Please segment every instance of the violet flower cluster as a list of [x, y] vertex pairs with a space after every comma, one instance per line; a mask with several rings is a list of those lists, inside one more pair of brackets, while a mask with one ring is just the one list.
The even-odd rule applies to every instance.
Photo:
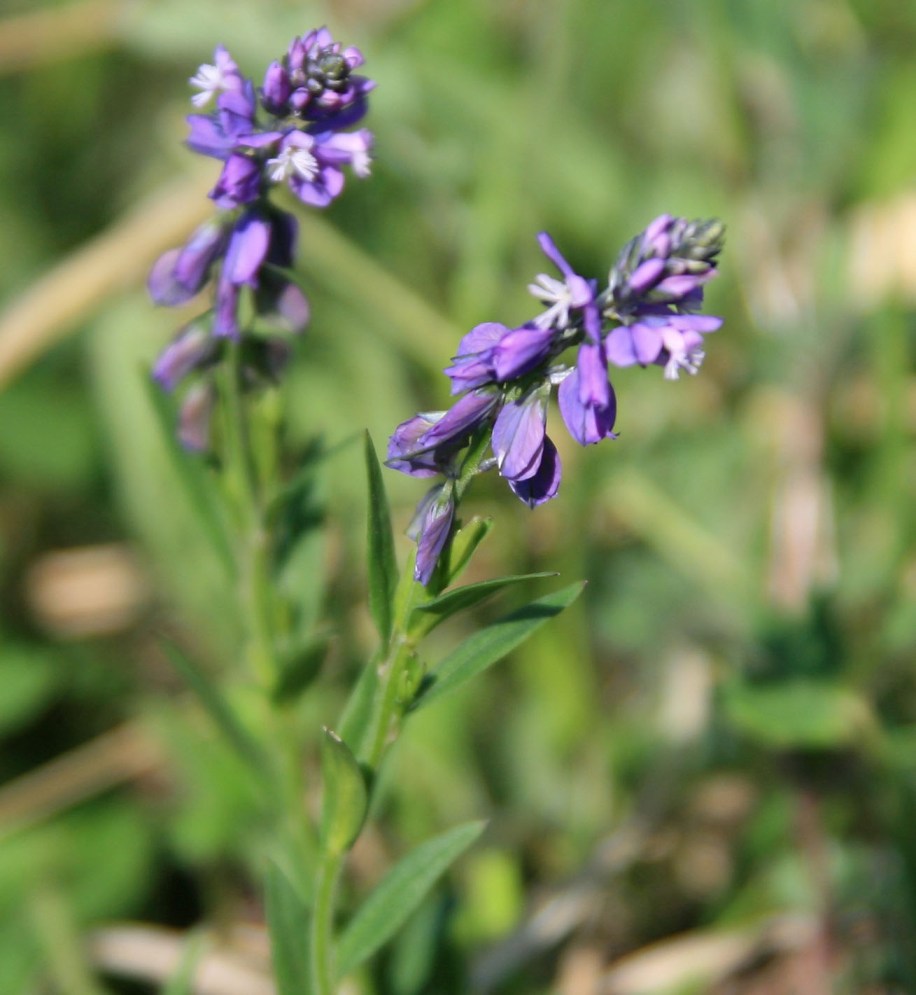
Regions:
[[179, 438], [186, 447], [202, 451], [209, 446], [209, 418], [217, 396], [213, 372], [225, 355], [228, 341], [239, 342], [243, 388], [277, 380], [291, 352], [286, 339], [262, 333], [265, 327], [293, 333], [303, 331], [309, 320], [309, 302], [290, 274], [295, 254], [298, 226], [295, 217], [268, 202], [271, 189], [284, 185], [304, 204], [323, 209], [343, 192], [346, 168], [361, 178], [369, 174], [372, 133], [352, 127], [365, 115], [373, 81], [354, 72], [365, 61], [357, 47], [342, 48], [324, 27], [294, 39], [282, 59], [270, 64], [260, 87], [244, 76], [224, 46], [216, 47], [213, 65], [203, 64], [189, 82], [197, 91], [191, 102], [201, 112], [190, 115], [187, 144], [194, 152], [222, 161], [221, 173], [209, 195], [221, 212], [198, 228], [183, 247], [168, 251], [155, 263], [149, 278], [149, 292], [157, 304], [176, 306], [187, 302], [212, 281], [214, 285], [214, 307], [179, 332], [155, 362], [153, 376], [166, 391], [188, 382], [179, 417]]
[[[494, 322], [477, 325], [461, 341], [451, 365], [444, 370], [458, 399], [448, 411], [421, 413], [400, 424], [389, 439], [387, 466], [415, 477], [443, 477], [421, 500], [409, 532], [418, 544], [414, 578], [428, 584], [453, 528], [457, 504], [469, 475], [495, 467], [515, 494], [532, 509], [556, 496], [561, 480], [561, 462], [555, 445], [546, 433], [548, 402], [555, 386], [562, 420], [573, 439], [583, 446], [615, 438], [616, 396], [609, 377], [609, 367], [661, 365], [666, 379], [677, 379], [682, 370], [694, 375], [703, 361], [703, 336], [721, 327], [721, 318], [697, 313], [702, 305], [704, 285], [717, 274], [716, 261], [723, 244], [724, 226], [717, 220], [691, 221], [662, 214], [625, 246], [609, 273], [606, 286], [575, 272], [546, 232], [538, 236], [540, 246], [560, 276], [540, 274], [528, 289], [546, 309], [516, 329]], [[473, 443], [488, 440], [491, 455], [468, 467], [468, 453], [479, 451]]]

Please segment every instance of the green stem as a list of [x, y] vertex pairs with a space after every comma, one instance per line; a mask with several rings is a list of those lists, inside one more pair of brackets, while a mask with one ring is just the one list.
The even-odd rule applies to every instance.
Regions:
[[239, 598], [247, 627], [246, 655], [250, 673], [262, 690], [268, 735], [272, 741], [278, 779], [278, 806], [281, 842], [290, 862], [290, 871], [298, 877], [313, 863], [314, 847], [303, 807], [304, 787], [299, 741], [290, 716], [271, 699], [281, 668], [277, 653], [276, 615], [271, 573], [270, 538], [265, 519], [265, 483], [258, 471], [257, 456], [252, 447], [258, 435], [249, 419], [258, 413], [247, 408], [241, 389], [241, 360], [238, 343], [231, 343], [223, 383], [225, 406], [225, 468], [230, 500], [234, 508], [238, 534]]
[[313, 995], [333, 995], [335, 988], [335, 972], [333, 944], [335, 899], [338, 880], [345, 856], [324, 854], [316, 872], [311, 932], [311, 964]]

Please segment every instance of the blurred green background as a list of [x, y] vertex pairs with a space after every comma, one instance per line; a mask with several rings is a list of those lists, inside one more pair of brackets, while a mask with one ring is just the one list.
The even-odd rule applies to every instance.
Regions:
[[[285, 389], [290, 453], [323, 438], [326, 535], [310, 544], [291, 579], [322, 626], [340, 635], [299, 719], [318, 734], [373, 644], [364, 598], [364, 487], [357, 434], [367, 426], [379, 445], [404, 417], [447, 404], [445, 366], [463, 332], [480, 321], [522, 322], [534, 310], [524, 287], [543, 267], [534, 234], [547, 228], [579, 272], [603, 276], [622, 244], [659, 213], [723, 218], [729, 238], [707, 310], [726, 316], [699, 376], [666, 383], [657, 369], [618, 372], [619, 441], [580, 451], [554, 422], [566, 473], [558, 500], [530, 513], [493, 479], [474, 486], [467, 509], [497, 522], [475, 569], [480, 577], [539, 568], [590, 581], [584, 599], [470, 691], [416, 718], [398, 748], [377, 822], [354, 854], [350, 888], [362, 892], [404, 847], [460, 820], [488, 817], [489, 830], [358, 990], [394, 995], [465, 992], [753, 995], [916, 992], [916, 377], [916, 126], [916, 5], [895, 0], [643, 0], [351, 0], [322, 4], [258, 0], [87, 0], [66, 4], [5, 0], [0, 18], [0, 721], [0, 992], [84, 994], [154, 992], [193, 951], [227, 973], [218, 992], [269, 993], [258, 875], [262, 816], [246, 778], [163, 658], [164, 633], [219, 671], [237, 640], [228, 599], [168, 459], [144, 386], [145, 368], [181, 317], [152, 307], [143, 288], [148, 264], [205, 216], [216, 167], [182, 149], [189, 77], [221, 41], [256, 80], [294, 35], [326, 22], [338, 39], [361, 46], [377, 86], [368, 123], [378, 136], [374, 175], [318, 217], [302, 217], [301, 264], [314, 312]], [[406, 525], [423, 484], [387, 474], [398, 525]], [[471, 618], [435, 637], [447, 647], [475, 625]], [[514, 606], [509, 595], [478, 615], [488, 619]]]

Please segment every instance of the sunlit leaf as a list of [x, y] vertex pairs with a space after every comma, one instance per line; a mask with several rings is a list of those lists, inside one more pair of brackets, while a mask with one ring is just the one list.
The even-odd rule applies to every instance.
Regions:
[[434, 669], [415, 699], [414, 708], [425, 706], [459, 687], [500, 660], [536, 631], [543, 624], [560, 613], [576, 599], [585, 587], [584, 582], [577, 583], [535, 601], [475, 633], [466, 640]]
[[454, 828], [421, 844], [392, 868], [361, 906], [342, 934], [338, 949], [338, 963], [341, 974], [346, 974], [368, 958], [391, 938], [420, 903], [438, 879], [448, 868], [478, 837], [486, 824], [482, 822], [471, 822]]

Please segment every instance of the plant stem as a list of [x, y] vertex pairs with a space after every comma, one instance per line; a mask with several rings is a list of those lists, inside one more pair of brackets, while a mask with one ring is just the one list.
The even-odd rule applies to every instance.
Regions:
[[276, 614], [272, 584], [270, 535], [265, 521], [265, 485], [258, 472], [258, 454], [251, 450], [257, 435], [249, 420], [258, 412], [247, 410], [241, 387], [241, 362], [237, 343], [232, 343], [223, 388], [225, 403], [226, 471], [231, 500], [235, 509], [238, 534], [239, 600], [247, 625], [246, 655], [250, 673], [260, 687], [264, 704], [266, 731], [272, 742], [279, 784], [276, 802], [280, 820], [279, 835], [291, 865], [289, 869], [301, 882], [314, 859], [314, 845], [310, 837], [303, 805], [304, 789], [299, 741], [289, 715], [273, 701], [272, 694], [281, 669], [277, 653]]
[[333, 855], [324, 853], [316, 871], [311, 929], [311, 963], [313, 995], [333, 995], [335, 988], [335, 971], [333, 953], [334, 915], [337, 883], [345, 855]]

